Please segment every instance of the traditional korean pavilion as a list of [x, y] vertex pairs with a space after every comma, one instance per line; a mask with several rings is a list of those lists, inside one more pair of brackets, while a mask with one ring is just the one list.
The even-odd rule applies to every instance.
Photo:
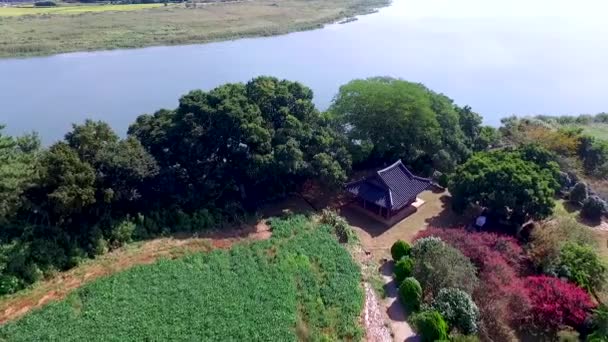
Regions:
[[355, 196], [359, 205], [366, 210], [387, 220], [399, 215], [411, 208], [412, 204], [417, 201], [417, 195], [431, 187], [431, 180], [413, 175], [399, 159], [398, 161], [384, 169], [377, 171], [372, 175], [364, 179], [346, 184], [346, 190]]

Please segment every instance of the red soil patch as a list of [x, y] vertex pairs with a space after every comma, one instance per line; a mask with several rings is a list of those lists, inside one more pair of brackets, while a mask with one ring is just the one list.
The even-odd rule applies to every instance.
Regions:
[[0, 303], [0, 324], [19, 318], [31, 310], [42, 306], [52, 301], [63, 299], [71, 292], [85, 284], [104, 276], [128, 269], [136, 265], [150, 264], [161, 258], [177, 258], [191, 252], [202, 252], [214, 249], [228, 249], [236, 242], [263, 240], [270, 238], [271, 234], [270, 227], [262, 220], [254, 226], [245, 226], [241, 228], [211, 233], [198, 237], [185, 237], [161, 238], [145, 242], [135, 249], [125, 247], [118, 249], [73, 269], [59, 274], [52, 278], [37, 283], [34, 288], [5, 298]]

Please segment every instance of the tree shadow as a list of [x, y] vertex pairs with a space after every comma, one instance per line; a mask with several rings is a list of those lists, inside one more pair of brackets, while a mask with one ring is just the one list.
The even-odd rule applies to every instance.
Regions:
[[393, 273], [394, 261], [390, 260], [386, 260], [379, 268], [380, 273], [385, 276], [392, 276]]
[[451, 209], [451, 197], [448, 195], [444, 195], [438, 198], [441, 202], [442, 210], [436, 215], [425, 220], [425, 221], [430, 227], [445, 228], [449, 228], [466, 225], [468, 220], [465, 216], [459, 215]]
[[344, 217], [350, 226], [359, 228], [367, 233], [374, 238], [381, 235], [391, 228], [391, 227], [366, 215], [362, 213], [356, 209], [349, 206], [345, 206], [340, 209], [339, 214]]
[[582, 215], [577, 215], [576, 218], [577, 222], [588, 227], [593, 228], [597, 228], [602, 225], [602, 220], [601, 218], [597, 219], [591, 219], [580, 216]]
[[420, 336], [416, 335], [417, 336], [411, 336], [406, 339], [405, 342], [421, 342], [422, 340]]
[[569, 213], [571, 213], [579, 211], [581, 209], [580, 205], [573, 203], [569, 201], [563, 201], [563, 208]]
[[387, 314], [390, 319], [395, 321], [402, 322], [407, 321], [407, 316], [405, 310], [403, 306], [399, 300], [395, 300], [387, 309]]
[[392, 280], [387, 283], [383, 284], [384, 293], [387, 298], [397, 298], [398, 296], [398, 287], [395, 279], [390, 279]]

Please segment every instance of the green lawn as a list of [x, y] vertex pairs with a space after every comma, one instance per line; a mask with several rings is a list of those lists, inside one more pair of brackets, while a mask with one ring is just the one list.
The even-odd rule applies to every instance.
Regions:
[[596, 123], [591, 123], [587, 125], [574, 125], [570, 127], [573, 127], [582, 128], [584, 132], [599, 139], [608, 140], [608, 124]]
[[583, 126], [584, 132], [585, 132], [599, 139], [601, 139], [608, 140], [608, 125], [606, 124], [593, 124], [591, 125]]
[[130, 11], [153, 8], [160, 7], [164, 4], [126, 4], [124, 5], [88, 5], [68, 6], [46, 7], [0, 7], [0, 17], [22, 16], [27, 15], [50, 15], [59, 14], [63, 15], [70, 14], [79, 14], [89, 12], [121, 11]]
[[90, 284], [76, 291], [63, 301], [54, 303], [0, 328], [0, 338], [9, 341], [157, 341], [176, 340], [199, 341], [253, 341], [338, 340], [360, 339], [362, 335], [358, 320], [363, 301], [359, 268], [345, 248], [340, 245], [328, 227], [315, 225], [301, 215], [290, 219], [272, 221], [273, 237], [269, 240], [236, 247], [229, 251], [217, 251], [206, 254], [198, 254], [175, 260], [163, 260], [152, 265], [140, 266]]

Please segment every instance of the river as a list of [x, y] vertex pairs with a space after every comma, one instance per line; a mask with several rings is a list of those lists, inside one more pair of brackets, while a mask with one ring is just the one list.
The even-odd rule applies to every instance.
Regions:
[[608, 110], [608, 26], [603, 23], [608, 5], [604, 0], [558, 1], [540, 0], [395, 0], [392, 5], [351, 23], [327, 25], [322, 29], [264, 38], [257, 38], [207, 44], [67, 54], [38, 58], [0, 60], [0, 122], [7, 125], [6, 133], [15, 134], [37, 130], [46, 144], [61, 138], [70, 128], [71, 123], [89, 118], [106, 120], [122, 135], [138, 115], [162, 108], [175, 108], [179, 97], [191, 89], [209, 89], [227, 82], [246, 81], [258, 75], [269, 75], [300, 81], [315, 90], [315, 102], [320, 109], [326, 109], [341, 85], [354, 78], [387, 75], [423, 83], [435, 91], [444, 93], [461, 105], [467, 104], [483, 115], [486, 123], [496, 125], [507, 115], [595, 113]]

